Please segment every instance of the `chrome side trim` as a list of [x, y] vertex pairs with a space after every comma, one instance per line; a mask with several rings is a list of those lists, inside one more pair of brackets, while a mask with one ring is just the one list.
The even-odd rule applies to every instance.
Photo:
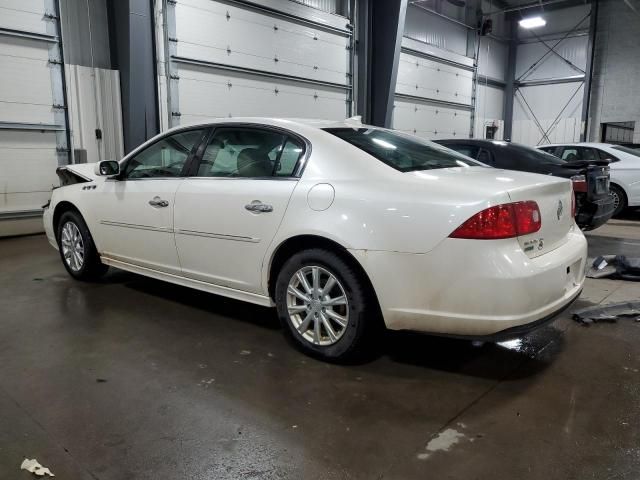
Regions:
[[212, 180], [216, 181], [221, 180], [227, 181], [236, 180], [254, 180], [261, 181], [265, 180], [286, 181], [299, 181], [298, 177], [285, 176], [279, 177], [241, 177], [237, 176], [233, 177], [229, 177], [203, 176], [189, 176], [187, 177], [182, 177], [186, 180]]
[[187, 230], [182, 230], [176, 229], [175, 232], [177, 234], [195, 236], [228, 240], [253, 243], [260, 243], [260, 238], [230, 235], [212, 233]]
[[166, 233], [173, 233], [173, 229], [166, 227], [156, 227], [145, 225], [132, 224], [126, 223], [101, 220], [100, 224], [109, 226], [113, 226], [125, 228], [129, 228], [161, 232]]
[[193, 279], [187, 278], [181, 275], [168, 273], [136, 265], [116, 259], [105, 254], [101, 254], [101, 262], [124, 270], [180, 285], [231, 298], [268, 307], [273, 307], [274, 303], [269, 296], [239, 290], [228, 287], [221, 286]]

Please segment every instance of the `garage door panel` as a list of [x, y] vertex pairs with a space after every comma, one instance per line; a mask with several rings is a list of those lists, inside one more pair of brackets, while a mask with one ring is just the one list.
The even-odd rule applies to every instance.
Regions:
[[[18, 225], [13, 221], [5, 223], [5, 218], [37, 215], [43, 205], [50, 198], [52, 186], [59, 184], [55, 171], [58, 166], [67, 161], [69, 148], [64, 111], [65, 101], [62, 67], [58, 62], [61, 57], [59, 28], [55, 8], [55, 2], [51, 0], [0, 0], [0, 29], [10, 30], [0, 35], [0, 130], [0, 221], [0, 236], [22, 233]], [[33, 226], [23, 232], [33, 233]]]
[[45, 12], [44, 0], [0, 0], [0, 28], [36, 33], [47, 34], [47, 26], [43, 19]]
[[191, 0], [176, 4], [175, 9], [177, 45], [177, 56], [187, 58], [313, 79], [320, 81], [342, 84], [346, 84], [349, 65], [348, 36], [309, 27], [278, 17], [272, 17], [260, 12], [206, 0]]
[[286, 117], [304, 117], [338, 119], [343, 119], [346, 115], [347, 95], [344, 89], [303, 84], [298, 82], [267, 78], [262, 76], [221, 70], [193, 65], [181, 64], [179, 70], [180, 124], [186, 124], [214, 117], [275, 115]]
[[51, 73], [48, 61], [49, 55], [49, 44], [41, 41], [23, 38], [7, 37], [0, 36], [0, 61], [3, 65], [0, 69], [0, 121], [7, 122], [42, 123], [54, 124], [53, 100], [51, 84]]
[[59, 184], [55, 171], [58, 165], [56, 154], [56, 132], [20, 131], [0, 130], [0, 173], [0, 197], [4, 198], [0, 207], [10, 205], [15, 209], [25, 210], [40, 208], [43, 203], [38, 203], [43, 194], [49, 195], [53, 186]]
[[[24, 188], [15, 188], [16, 185], [21, 186], [34, 183], [41, 185], [43, 178], [49, 189], [52, 184], [58, 184], [57, 177], [55, 171], [58, 166], [56, 156], [56, 132], [0, 130], [0, 162], [2, 174], [1, 180], [3, 192], [7, 192], [7, 182], [11, 184], [12, 191], [20, 191]], [[42, 169], [37, 165], [43, 165]]]
[[396, 93], [421, 97], [435, 100], [452, 102], [471, 105], [471, 97], [473, 77], [470, 71], [402, 52], [400, 56], [396, 89]]
[[421, 102], [411, 101], [396, 98], [394, 103], [393, 122], [393, 127], [398, 130], [413, 134], [428, 139], [440, 139], [456, 137], [464, 138], [469, 136], [470, 122], [470, 112], [466, 110], [440, 106], [436, 106]]
[[[51, 189], [44, 191], [38, 191], [18, 193], [7, 195], [0, 195], [0, 212], [4, 214], [15, 212], [31, 211], [36, 210], [41, 210], [42, 206], [50, 200], [51, 196]], [[0, 224], [1, 229], [0, 231], [0, 235], [6, 235], [4, 224]], [[23, 232], [19, 232], [12, 231], [12, 235], [20, 234]]]

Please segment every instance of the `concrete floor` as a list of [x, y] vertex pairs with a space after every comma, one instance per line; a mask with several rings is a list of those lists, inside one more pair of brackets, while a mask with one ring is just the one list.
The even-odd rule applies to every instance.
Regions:
[[[303, 356], [286, 344], [273, 311], [115, 271], [99, 284], [84, 284], [71, 280], [42, 235], [0, 240], [0, 479], [31, 478], [18, 468], [23, 458], [36, 458], [62, 479], [403, 479], [408, 478], [493, 479], [637, 479], [640, 474], [640, 323], [628, 320], [582, 328], [565, 314], [555, 324], [515, 343], [474, 347], [467, 342], [405, 334], [389, 334], [382, 356], [364, 364], [351, 366], [328, 365]], [[640, 223], [617, 221], [589, 234], [591, 254], [620, 252], [640, 256]], [[588, 281], [579, 306], [640, 298], [640, 284], [606, 280]], [[447, 450], [428, 452], [427, 446], [456, 442]]]

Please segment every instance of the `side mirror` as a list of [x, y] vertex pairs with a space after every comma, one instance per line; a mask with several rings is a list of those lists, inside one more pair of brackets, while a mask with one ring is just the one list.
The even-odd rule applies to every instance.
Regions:
[[117, 175], [120, 173], [119, 162], [112, 160], [105, 160], [99, 162], [96, 167], [96, 172], [95, 170], [96, 175], [109, 177]]

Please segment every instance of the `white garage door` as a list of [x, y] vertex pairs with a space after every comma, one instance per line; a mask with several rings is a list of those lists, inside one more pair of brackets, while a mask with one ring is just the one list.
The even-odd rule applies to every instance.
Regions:
[[398, 69], [393, 117], [393, 128], [430, 139], [461, 137], [468, 137], [470, 133], [473, 77], [472, 60], [455, 54], [456, 58], [469, 64], [457, 64], [453, 61], [437, 58], [438, 49], [425, 46], [418, 42], [404, 38]]
[[[167, 3], [167, 50], [169, 54], [169, 126], [192, 123], [213, 117], [266, 116], [342, 119], [351, 114], [351, 46], [352, 38], [347, 26], [347, 18], [319, 11], [285, 0], [274, 2], [233, 2], [225, 3], [209, 0], [181, 0], [176, 3]], [[264, 4], [272, 4], [272, 8], [265, 8]]]
[[[67, 163], [68, 157], [62, 70], [58, 31], [57, 10], [53, 0], [0, 0], [0, 119], [0, 235], [24, 233], [15, 222], [41, 215], [42, 206], [49, 198], [52, 187], [58, 184], [55, 170], [58, 165]], [[33, 227], [25, 227], [29, 231], [33, 231]]]

